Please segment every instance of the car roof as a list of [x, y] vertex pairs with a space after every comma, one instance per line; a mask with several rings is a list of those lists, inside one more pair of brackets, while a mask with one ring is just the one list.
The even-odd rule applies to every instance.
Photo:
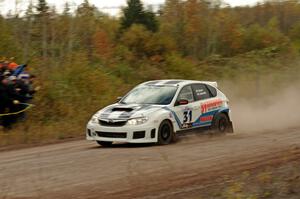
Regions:
[[208, 84], [214, 87], [217, 87], [217, 82], [207, 81], [188, 80], [174, 79], [166, 79], [164, 80], [154, 80], [142, 83], [142, 85], [155, 85], [160, 86], [164, 85], [177, 86], [182, 86], [190, 84], [200, 83], [204, 84]]

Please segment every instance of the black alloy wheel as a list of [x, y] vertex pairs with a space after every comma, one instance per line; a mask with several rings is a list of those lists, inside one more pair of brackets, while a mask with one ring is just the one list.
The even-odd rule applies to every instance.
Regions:
[[229, 132], [229, 128], [230, 124], [228, 117], [223, 113], [219, 113], [214, 117], [211, 128], [213, 132], [220, 133], [224, 133]]
[[163, 145], [165, 145], [171, 143], [174, 139], [174, 134], [172, 125], [170, 121], [166, 120], [165, 120], [160, 124], [158, 134], [158, 144]]

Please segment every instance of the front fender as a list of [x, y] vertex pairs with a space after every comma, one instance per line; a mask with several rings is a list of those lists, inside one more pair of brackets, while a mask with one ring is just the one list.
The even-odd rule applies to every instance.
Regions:
[[167, 108], [162, 108], [161, 110], [157, 111], [150, 116], [149, 117], [156, 124], [158, 130], [160, 124], [161, 124], [162, 121], [167, 120], [171, 121], [174, 131], [178, 131], [176, 130], [180, 127], [177, 124], [176, 120], [173, 114], [172, 115], [172, 111]]

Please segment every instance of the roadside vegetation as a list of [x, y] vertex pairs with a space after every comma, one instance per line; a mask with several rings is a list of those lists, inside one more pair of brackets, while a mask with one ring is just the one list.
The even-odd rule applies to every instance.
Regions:
[[290, 82], [296, 82], [300, 75], [300, 5], [298, 1], [291, 0], [283, 1], [270, 1], [250, 7], [229, 7], [220, 1], [176, 0], [168, 0], [157, 10], [145, 9], [140, 0], [129, 0], [120, 17], [104, 14], [86, 0], [78, 8], [66, 3], [62, 14], [54, 7], [50, 7], [45, 0], [40, 0], [35, 4], [30, 4], [25, 12], [17, 11], [0, 16], [0, 56], [15, 57], [19, 64], [28, 62], [29, 68], [38, 78], [37, 84], [43, 87], [32, 102], [36, 106], [27, 112], [26, 121], [16, 123], [11, 130], [0, 130], [0, 146], [20, 144], [45, 143], [52, 141], [83, 136], [86, 123], [91, 115], [100, 108], [114, 101], [138, 83], [154, 79], [174, 78], [208, 80], [230, 83], [234, 88], [222, 88], [235, 91], [242, 97], [256, 97], [282, 88]]
[[300, 178], [299, 171], [300, 167], [299, 160], [289, 162], [285, 162], [285, 164], [258, 169], [259, 170], [246, 171], [237, 176], [226, 176], [219, 182], [214, 183], [212, 186], [205, 187], [205, 189], [200, 189], [197, 191], [191, 192], [184, 197], [187, 198], [207, 198], [230, 199], [271, 199], [284, 198], [295, 199], [300, 197]]

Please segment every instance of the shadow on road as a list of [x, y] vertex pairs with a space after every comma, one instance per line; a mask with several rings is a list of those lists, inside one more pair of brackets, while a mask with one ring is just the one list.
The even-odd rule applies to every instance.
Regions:
[[90, 149], [105, 149], [122, 148], [141, 148], [148, 147], [159, 146], [154, 143], [138, 143], [140, 144], [134, 143], [115, 143], [111, 146], [107, 147], [102, 147], [104, 146], [97, 145], [96, 141], [94, 147], [87, 148]]
[[[225, 135], [227, 134], [213, 133], [206, 131], [198, 131], [195, 130], [187, 132], [178, 134], [177, 138], [175, 142], [168, 145], [175, 145], [181, 143], [185, 143], [185, 142], [190, 140], [195, 141], [195, 138], [205, 139], [205, 140], [208, 139], [214, 138], [227, 136]], [[140, 148], [153, 147], [157, 147], [162, 146], [155, 143], [115, 143], [111, 146], [107, 147], [105, 147], [98, 145], [95, 141], [95, 146], [88, 148], [91, 149], [103, 149], [130, 148]]]

